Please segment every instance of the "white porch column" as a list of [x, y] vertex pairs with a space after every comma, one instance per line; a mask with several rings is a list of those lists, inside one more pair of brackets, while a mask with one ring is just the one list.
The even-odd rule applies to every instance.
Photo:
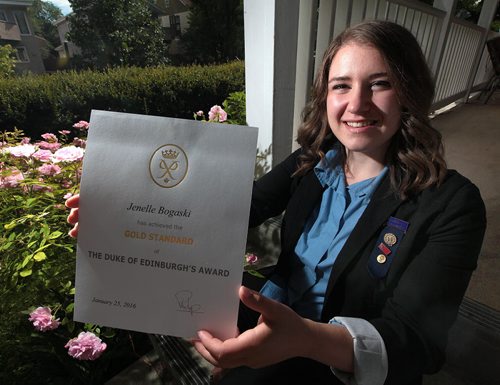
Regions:
[[458, 0], [434, 0], [433, 7], [441, 10], [447, 12], [443, 20], [436, 48], [437, 55], [431, 64], [431, 70], [435, 79], [437, 79], [439, 74], [438, 73], [444, 53], [444, 49], [449, 33], [452, 19], [454, 16]]
[[478, 67], [480, 63], [482, 54], [485, 48], [486, 41], [487, 41], [491, 24], [495, 15], [499, 0], [484, 0], [483, 3], [477, 25], [485, 29], [480, 43], [477, 48], [476, 51], [472, 68], [469, 77], [466, 94], [462, 100], [463, 103], [467, 103], [473, 87], [475, 78], [477, 74]]
[[265, 150], [272, 144], [272, 163], [276, 164], [290, 154], [292, 147], [297, 49], [297, 36], [300, 0], [244, 0], [245, 42], [245, 72], [247, 121], [249, 125], [259, 127], [258, 145], [260, 150]]

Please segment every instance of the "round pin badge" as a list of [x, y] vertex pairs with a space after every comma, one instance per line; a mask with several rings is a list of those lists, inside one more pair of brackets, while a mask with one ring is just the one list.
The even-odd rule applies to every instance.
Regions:
[[386, 233], [384, 236], [384, 242], [389, 246], [393, 246], [397, 241], [397, 237], [392, 233]]

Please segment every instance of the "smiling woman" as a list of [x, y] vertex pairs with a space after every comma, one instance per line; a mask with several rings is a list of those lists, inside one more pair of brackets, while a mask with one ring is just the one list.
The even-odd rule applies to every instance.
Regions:
[[294, 384], [417, 385], [422, 383], [422, 374], [436, 372], [443, 364], [447, 333], [455, 317], [477, 259], [485, 228], [484, 204], [476, 187], [464, 177], [446, 168], [440, 134], [431, 126], [428, 115], [433, 95], [433, 81], [420, 47], [411, 32], [392, 22], [370, 21], [349, 28], [334, 39], [327, 50], [313, 87], [311, 101], [305, 109], [297, 140], [302, 147], [254, 184], [250, 224], [257, 225], [285, 210], [281, 232], [281, 253], [276, 267], [259, 293], [241, 288], [240, 335], [222, 342], [205, 330], [201, 331], [194, 347], [214, 366], [233, 369], [225, 372], [219, 385]]

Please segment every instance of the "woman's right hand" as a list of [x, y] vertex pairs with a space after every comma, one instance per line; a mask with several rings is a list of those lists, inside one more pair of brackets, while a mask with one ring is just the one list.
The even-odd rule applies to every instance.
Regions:
[[71, 210], [67, 218], [67, 222], [72, 225], [73, 225], [73, 228], [68, 233], [71, 237], [76, 238], [78, 235], [78, 225], [79, 203], [79, 194], [77, 194], [67, 199], [65, 203], [66, 207], [70, 208]]

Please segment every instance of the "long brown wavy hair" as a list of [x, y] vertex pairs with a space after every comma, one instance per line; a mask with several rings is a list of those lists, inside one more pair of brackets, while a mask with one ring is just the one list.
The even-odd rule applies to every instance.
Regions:
[[[324, 56], [323, 61], [314, 83], [311, 100], [303, 111], [303, 122], [298, 132], [297, 141], [302, 146], [303, 152], [299, 159], [299, 167], [295, 175], [302, 175], [312, 168], [338, 140], [333, 134], [327, 120], [326, 103], [328, 91], [328, 77], [331, 64], [336, 53], [346, 44], [353, 43], [372, 46], [380, 52], [388, 69], [388, 75], [401, 107], [401, 121], [400, 128], [392, 138], [386, 156], [386, 162], [388, 166], [393, 190], [403, 199], [408, 199], [431, 186], [438, 186], [445, 177], [447, 168], [444, 158], [444, 151], [440, 133], [431, 126], [429, 116], [434, 90], [434, 82], [419, 44], [411, 33], [403, 27], [391, 22], [383, 21], [367, 21], [347, 29], [332, 41]], [[344, 154], [345, 162], [345, 150], [342, 146]]]

